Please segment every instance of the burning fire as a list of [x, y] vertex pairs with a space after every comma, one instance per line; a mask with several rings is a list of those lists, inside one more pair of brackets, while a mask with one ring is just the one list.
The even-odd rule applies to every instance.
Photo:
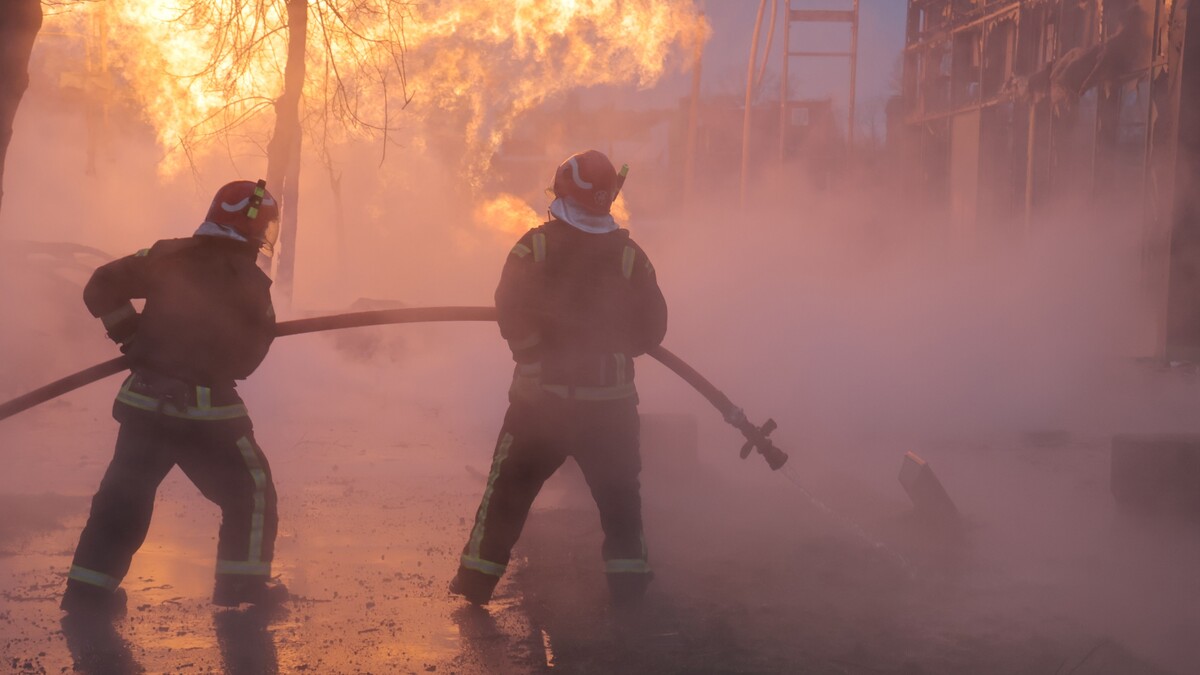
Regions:
[[[603, 84], [653, 85], [663, 74], [673, 49], [691, 49], [708, 37], [709, 28], [691, 0], [428, 0], [419, 4], [399, 0], [310, 0], [304, 122], [308, 136], [322, 144], [398, 129], [397, 114], [411, 100], [411, 112], [426, 120], [441, 116], [465, 120], [467, 165], [472, 177], [479, 177], [518, 117], [550, 96], [571, 89]], [[164, 152], [160, 170], [170, 177], [210, 152], [260, 153], [273, 124], [272, 101], [281, 94], [287, 47], [286, 12], [283, 0], [81, 0], [47, 19], [47, 30], [104, 40], [110, 63], [99, 65], [115, 75], [141, 107]], [[95, 25], [106, 26], [96, 38]]]
[[474, 210], [474, 219], [477, 224], [488, 229], [515, 236], [521, 236], [528, 230], [539, 225], [544, 219], [522, 199], [512, 194], [502, 193], [497, 196], [483, 201]]
[[[546, 220], [546, 215], [541, 215], [525, 201], [513, 194], [502, 193], [492, 198], [483, 200], [475, 209], [473, 215], [475, 223], [484, 228], [509, 235], [520, 236], [530, 229], [539, 225]], [[612, 216], [623, 227], [628, 227], [629, 214], [625, 204], [624, 195], [618, 195], [612, 206]]]
[[619, 194], [612, 204], [611, 213], [618, 224], [627, 229], [629, 228], [629, 220], [630, 216], [625, 202], [623, 194]]

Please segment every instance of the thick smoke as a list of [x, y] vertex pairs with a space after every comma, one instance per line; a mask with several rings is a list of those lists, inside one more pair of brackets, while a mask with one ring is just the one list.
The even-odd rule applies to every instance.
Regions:
[[[539, 216], [547, 203], [541, 192], [561, 154], [594, 145], [633, 165], [626, 191], [628, 226], [654, 262], [672, 314], [665, 345], [700, 369], [758, 422], [772, 416], [781, 425], [776, 437], [814, 494], [922, 564], [937, 556], [888, 529], [910, 509], [894, 477], [905, 451], [914, 450], [933, 464], [969, 521], [969, 551], [950, 574], [936, 560], [913, 587], [936, 595], [943, 582], [958, 590], [921, 607], [986, 631], [1056, 633], [1059, 618], [1183, 669], [1200, 661], [1182, 632], [1198, 623], [1187, 589], [1198, 557], [1196, 539], [1169, 524], [1144, 528], [1117, 518], [1106, 490], [1107, 436], [1126, 431], [1196, 431], [1192, 382], [1147, 371], [1134, 360], [1152, 354], [1156, 306], [1145, 290], [1140, 227], [1081, 199], [1055, 204], [1034, 221], [964, 225], [914, 199], [901, 180], [912, 167], [876, 168], [816, 188], [804, 170], [758, 157], [748, 204], [739, 206], [736, 173], [713, 177], [686, 200], [667, 160], [586, 127], [587, 111], [575, 110], [542, 147], [500, 153], [483, 183], [465, 171], [462, 143], [404, 142], [381, 163], [378, 145], [363, 140], [338, 147], [334, 177], [314, 154], [304, 161], [296, 300], [280, 317], [384, 306], [487, 305], [515, 235], [510, 227], [480, 222], [479, 202], [498, 194], [515, 194]], [[388, 327], [359, 333], [282, 339], [243, 390], [266, 441], [326, 436], [344, 427], [348, 457], [360, 437], [406, 439], [452, 428], [460, 443], [425, 462], [454, 462], [484, 472], [503, 411], [511, 361], [494, 325]], [[36, 83], [20, 112], [0, 229], [6, 239], [80, 243], [119, 257], [165, 237], [188, 236], [199, 222], [213, 189], [228, 178], [258, 177], [264, 168], [261, 156], [206, 157], [193, 174], [161, 179], [153, 128], [130, 123], [113, 129], [101, 144], [95, 175], [84, 175], [86, 129], [53, 90]], [[6, 397], [116, 353], [79, 301], [79, 285], [99, 259], [83, 254], [65, 271], [5, 243], [0, 302], [0, 396]], [[648, 358], [637, 363], [642, 410], [694, 414], [701, 425], [700, 462], [723, 482], [751, 484], [739, 497], [773, 503], [793, 488], [756, 459], [739, 464], [735, 451], [741, 440], [696, 394]], [[821, 517], [795, 498], [792, 511], [774, 514], [771, 531], [747, 530], [765, 556], [791, 540], [793, 519]], [[111, 380], [67, 398], [103, 418]], [[680, 508], [676, 522], [658, 523], [659, 542], [679, 545], [690, 511]], [[282, 488], [303, 486], [330, 466], [292, 467]], [[756, 504], [705, 505], [731, 522], [762, 507]], [[530, 114], [573, 110], [580, 102], [556, 94]], [[1030, 447], [1029, 434], [1064, 434], [1067, 440], [1053, 449]], [[586, 92], [587, 97], [637, 100], [635, 87]], [[5, 422], [10, 440], [31, 429], [19, 418]], [[651, 146], [662, 126], [641, 136]], [[16, 491], [15, 476], [0, 491]]]

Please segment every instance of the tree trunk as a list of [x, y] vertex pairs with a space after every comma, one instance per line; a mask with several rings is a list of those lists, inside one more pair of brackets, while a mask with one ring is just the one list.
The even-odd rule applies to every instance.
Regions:
[[4, 0], [0, 5], [0, 204], [2, 204], [4, 167], [7, 150], [13, 134], [13, 124], [18, 106], [29, 83], [28, 66], [35, 38], [42, 24], [43, 14], [40, 0]]
[[336, 239], [336, 266], [337, 278], [344, 281], [346, 277], [346, 248], [345, 213], [341, 187], [343, 174], [335, 172], [332, 157], [326, 156], [326, 167], [334, 203], [334, 218], [333, 222]]
[[281, 202], [281, 216], [279, 240], [276, 245], [277, 268], [276, 279], [279, 295], [285, 306], [290, 306], [293, 295], [296, 238], [298, 215], [298, 195], [301, 145], [300, 104], [305, 76], [305, 56], [308, 13], [307, 0], [287, 0], [288, 32], [288, 55], [285, 70], [284, 90], [275, 103], [276, 119], [274, 133], [268, 145], [268, 159], [267, 178], [268, 188]]

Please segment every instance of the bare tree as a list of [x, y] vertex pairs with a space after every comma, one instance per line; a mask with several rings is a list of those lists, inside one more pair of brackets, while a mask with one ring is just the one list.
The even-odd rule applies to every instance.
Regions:
[[[385, 157], [396, 114], [411, 101], [405, 67], [404, 24], [411, 18], [409, 0], [189, 0], [173, 6], [165, 20], [188, 47], [200, 46], [203, 62], [149, 74], [163, 79], [164, 89], [186, 101], [194, 91], [220, 100], [220, 105], [183, 114], [188, 123], [159, 138], [169, 150], [180, 150], [195, 174], [198, 158], [209, 148], [225, 146], [233, 157], [245, 145], [259, 148], [267, 158], [267, 188], [281, 201], [281, 227], [275, 251], [277, 288], [284, 301], [290, 301], [294, 275], [302, 137], [309, 135], [326, 167], [336, 199], [339, 187], [329, 147], [348, 134], [374, 135], [382, 139]], [[64, 10], [104, 11], [94, 0], [42, 0]], [[166, 111], [165, 117], [179, 119], [180, 108]], [[141, 45], [152, 50], [153, 37]]]
[[275, 103], [275, 121], [274, 132], [267, 148], [268, 156], [267, 183], [282, 202], [280, 241], [277, 274], [277, 282], [286, 303], [290, 304], [294, 290], [295, 242], [298, 222], [300, 161], [302, 141], [302, 131], [300, 117], [300, 104], [305, 80], [308, 13], [308, 0], [287, 0], [288, 44], [283, 91]]
[[[282, 203], [281, 230], [275, 254], [278, 291], [286, 303], [291, 300], [295, 268], [301, 150], [305, 132], [316, 142], [318, 153], [329, 170], [331, 190], [339, 190], [328, 145], [342, 132], [355, 131], [381, 136], [385, 154], [389, 132], [394, 130], [395, 111], [411, 102], [404, 61], [403, 23], [409, 18], [408, 2], [401, 0], [239, 0], [195, 0], [174, 19], [183, 30], [203, 31], [212, 50], [208, 66], [184, 76], [210, 90], [224, 91], [227, 104], [185, 132], [179, 142], [190, 159], [202, 143], [243, 133], [262, 133], [254, 124], [268, 107], [275, 111], [274, 123], [266, 146], [268, 187]], [[283, 89], [274, 100], [240, 90], [237, 83], [252, 70], [265, 64], [282, 68]], [[280, 32], [286, 31], [286, 63], [271, 64]], [[318, 65], [316, 77], [309, 81], [310, 62]], [[284, 1], [287, 11], [281, 18], [276, 8]], [[306, 92], [311, 101], [303, 105]], [[368, 24], [377, 30], [363, 30]]]
[[[268, 149], [268, 185], [282, 186], [283, 211], [278, 258], [277, 281], [285, 298], [291, 299], [294, 276], [300, 160], [304, 126], [308, 127], [327, 171], [336, 204], [341, 204], [340, 181], [330, 151], [330, 142], [337, 131], [355, 130], [377, 135], [383, 140], [381, 158], [386, 156], [389, 132], [394, 131], [394, 95], [401, 110], [411, 101], [405, 64], [404, 22], [409, 18], [409, 4], [403, 0], [316, 0], [310, 4], [302, 0], [288, 0], [288, 54], [283, 95], [276, 101], [276, 128]], [[309, 46], [315, 48], [321, 68], [315, 89], [320, 97], [305, 116], [300, 106], [306, 76]], [[360, 21], [387, 27], [384, 34], [369, 34], [360, 28]], [[310, 10], [314, 24], [311, 36], [307, 32]], [[378, 113], [366, 113], [364, 108], [378, 108]]]
[[28, 66], [35, 38], [42, 25], [43, 13], [40, 0], [4, 0], [0, 5], [0, 205], [3, 197], [3, 180], [6, 154], [13, 135], [13, 125], [17, 109], [29, 82]]
[[[519, 1], [452, 3], [404, 0], [122, 0], [146, 11], [122, 12], [116, 34], [122, 42], [118, 78], [134, 98], [142, 102], [161, 146], [168, 151], [162, 165], [168, 174], [188, 164], [196, 174], [201, 156], [225, 148], [232, 164], [250, 146], [268, 160], [268, 186], [281, 201], [284, 221], [276, 255], [280, 293], [290, 297], [297, 233], [297, 201], [301, 147], [315, 148], [338, 202], [338, 170], [330, 150], [348, 139], [370, 137], [380, 140], [381, 159], [405, 138], [397, 123], [413, 96], [406, 66], [410, 36], [424, 76], [421, 94], [427, 101], [425, 120], [462, 120], [467, 131], [455, 130], [452, 142], [465, 141], [465, 154], [480, 159], [466, 170], [473, 185], [518, 115], [555, 94], [585, 83], [637, 82], [645, 86], [658, 78], [672, 43], [702, 44], [709, 31], [689, 0], [654, 3], [622, 0], [631, 17], [655, 27], [653, 44], [634, 44], [599, 3], [579, 3], [574, 8]], [[87, 9], [89, 0], [53, 0]], [[549, 54], [576, 55], [565, 63]]]

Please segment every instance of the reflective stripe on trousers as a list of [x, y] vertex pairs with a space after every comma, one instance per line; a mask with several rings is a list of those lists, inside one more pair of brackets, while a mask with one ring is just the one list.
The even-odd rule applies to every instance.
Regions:
[[624, 573], [647, 574], [651, 573], [652, 571], [648, 563], [648, 553], [645, 540], [644, 533], [639, 536], [641, 550], [639, 558], [620, 559], [614, 558], [605, 561], [605, 572], [608, 574], [619, 574]]
[[70, 568], [68, 579], [77, 581], [102, 588], [111, 591], [115, 591], [120, 584], [120, 580], [106, 574], [78, 566], [74, 565]]
[[461, 564], [464, 568], [472, 570], [492, 576], [499, 577], [503, 576], [506, 570], [506, 566], [476, 557], [463, 554], [460, 559]]
[[502, 576], [507, 566], [480, 558], [480, 549], [484, 535], [489, 504], [503, 463], [507, 456], [514, 439], [511, 434], [505, 433], [500, 439], [497, 446], [487, 484], [477, 513], [476, 520], [469, 542], [467, 552], [463, 555], [461, 560], [464, 567], [494, 576]]
[[217, 560], [216, 574], [259, 575], [269, 576], [271, 563], [261, 560], [262, 554], [266, 505], [266, 474], [258, 457], [258, 450], [248, 437], [242, 436], [236, 443], [254, 483], [253, 506], [246, 561]]
[[651, 572], [648, 562], [643, 559], [613, 559], [605, 562], [605, 572], [609, 574], [620, 573], [636, 573], [645, 574]]
[[218, 560], [216, 566], [216, 574], [233, 575], [270, 576], [271, 568], [271, 562], [257, 562], [235, 561]]

